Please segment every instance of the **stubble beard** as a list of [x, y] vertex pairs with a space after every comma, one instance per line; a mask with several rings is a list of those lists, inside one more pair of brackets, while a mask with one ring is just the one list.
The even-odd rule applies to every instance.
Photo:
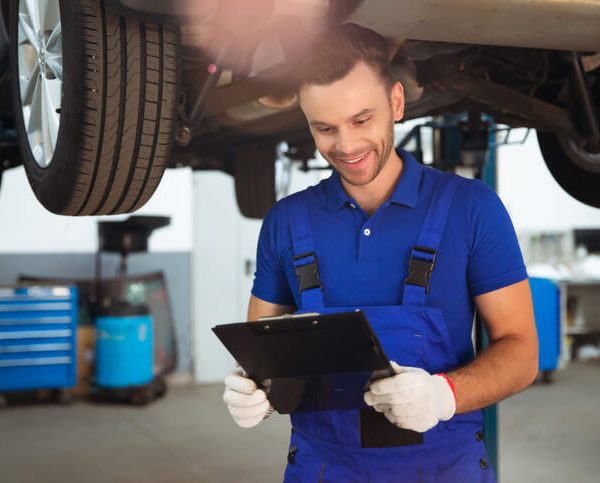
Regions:
[[[380, 156], [376, 159], [376, 167], [374, 173], [366, 181], [358, 182], [346, 176], [340, 170], [335, 170], [346, 183], [353, 186], [364, 186], [372, 182], [381, 172], [387, 163], [394, 148], [394, 124], [392, 123], [383, 145], [383, 149]], [[370, 148], [375, 156], [377, 156], [377, 147], [373, 144]], [[333, 168], [333, 163], [329, 163]]]

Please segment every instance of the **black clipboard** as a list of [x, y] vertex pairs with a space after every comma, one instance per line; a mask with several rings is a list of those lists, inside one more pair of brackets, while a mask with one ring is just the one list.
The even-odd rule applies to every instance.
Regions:
[[236, 360], [251, 378], [266, 391], [270, 402], [279, 413], [286, 414], [297, 412], [342, 409], [353, 409], [364, 407], [363, 394], [372, 380], [395, 374], [364, 312], [358, 311], [329, 314], [302, 314], [262, 319], [258, 321], [219, 325], [213, 327], [213, 331]]

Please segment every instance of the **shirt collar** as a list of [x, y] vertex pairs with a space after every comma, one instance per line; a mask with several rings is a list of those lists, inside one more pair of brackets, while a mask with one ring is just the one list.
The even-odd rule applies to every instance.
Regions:
[[[409, 152], [402, 149], [396, 149], [397, 152], [403, 162], [403, 167], [401, 175], [388, 201], [392, 203], [400, 204], [411, 208], [415, 207], [417, 203], [423, 170], [423, 168]], [[355, 202], [347, 194], [344, 189], [339, 176], [337, 172], [333, 171], [332, 175], [327, 181], [327, 208], [332, 211], [339, 210], [342, 206]]]

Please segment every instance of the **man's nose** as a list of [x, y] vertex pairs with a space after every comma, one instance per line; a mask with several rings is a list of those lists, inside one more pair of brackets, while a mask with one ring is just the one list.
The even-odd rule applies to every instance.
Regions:
[[339, 129], [335, 141], [335, 150], [341, 155], [351, 155], [355, 152], [353, 150], [354, 148], [355, 140], [349, 131], [344, 129]]

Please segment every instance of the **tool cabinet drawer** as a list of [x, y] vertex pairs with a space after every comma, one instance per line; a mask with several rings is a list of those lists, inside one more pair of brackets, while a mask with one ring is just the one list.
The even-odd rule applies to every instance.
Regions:
[[77, 292], [75, 287], [0, 287], [0, 391], [66, 387], [75, 385], [76, 365]]

